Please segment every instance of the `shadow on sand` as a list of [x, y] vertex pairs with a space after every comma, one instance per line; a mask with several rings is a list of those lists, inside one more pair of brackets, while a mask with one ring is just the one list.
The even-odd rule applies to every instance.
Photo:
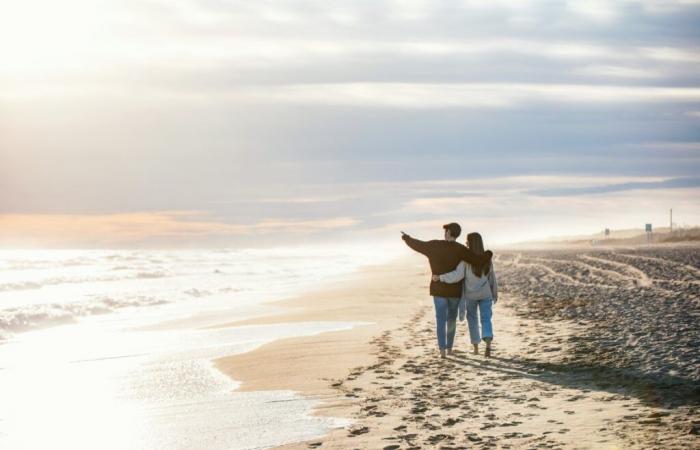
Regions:
[[452, 355], [446, 359], [459, 365], [486, 371], [493, 371], [512, 376], [531, 379], [568, 388], [573, 388], [581, 390], [602, 391], [614, 394], [638, 397], [644, 404], [655, 407], [672, 408], [680, 406], [700, 406], [700, 385], [694, 381], [674, 376], [653, 376], [631, 369], [625, 370], [598, 365], [583, 365], [579, 363], [568, 364], [543, 362], [525, 358], [523, 359], [496, 357], [476, 359], [467, 355]]

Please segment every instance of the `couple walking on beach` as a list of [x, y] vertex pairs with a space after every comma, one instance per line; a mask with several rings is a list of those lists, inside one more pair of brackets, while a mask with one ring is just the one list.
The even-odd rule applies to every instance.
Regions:
[[[465, 310], [474, 354], [478, 354], [478, 346], [482, 339], [486, 344], [485, 357], [491, 357], [491, 344], [493, 340], [492, 309], [498, 298], [497, 283], [492, 262], [492, 251], [485, 251], [480, 233], [468, 233], [465, 246], [455, 241], [461, 233], [461, 227], [456, 223], [443, 225], [444, 233], [444, 240], [421, 241], [402, 232], [402, 238], [409, 247], [427, 257], [432, 271], [430, 294], [433, 298], [435, 309], [437, 338], [441, 357], [452, 354], [458, 315], [463, 321]], [[479, 318], [481, 323], [481, 333], [479, 329]]]

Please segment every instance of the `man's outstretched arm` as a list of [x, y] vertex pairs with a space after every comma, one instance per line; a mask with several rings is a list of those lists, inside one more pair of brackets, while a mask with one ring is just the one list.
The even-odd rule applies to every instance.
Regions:
[[406, 234], [402, 234], [402, 238], [407, 245], [412, 249], [424, 255], [428, 256], [431, 251], [431, 247], [430, 242], [423, 241], [413, 238]]

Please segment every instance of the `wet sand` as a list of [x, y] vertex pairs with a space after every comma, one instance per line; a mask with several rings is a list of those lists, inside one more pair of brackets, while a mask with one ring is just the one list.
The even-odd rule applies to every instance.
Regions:
[[458, 324], [455, 355], [441, 361], [436, 350], [433, 309], [427, 290], [429, 274], [424, 258], [415, 256], [395, 264], [372, 268], [330, 290], [280, 302], [280, 315], [255, 319], [244, 323], [337, 320], [374, 322], [353, 330], [274, 342], [250, 353], [219, 359], [216, 366], [242, 383], [242, 390], [289, 389], [324, 400], [316, 414], [350, 418], [354, 424], [308, 442], [292, 443], [282, 448], [666, 448], [696, 448], [700, 446], [699, 369], [698, 273], [700, 261], [698, 248], [620, 249], [602, 252], [593, 251], [499, 252], [495, 265], [504, 294], [494, 310], [494, 356], [471, 355], [465, 321]]

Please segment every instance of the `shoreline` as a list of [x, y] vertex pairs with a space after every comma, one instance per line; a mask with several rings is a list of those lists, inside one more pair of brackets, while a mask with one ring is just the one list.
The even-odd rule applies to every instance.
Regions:
[[[338, 388], [354, 367], [375, 365], [379, 357], [372, 341], [382, 331], [399, 327], [419, 308], [429, 301], [428, 289], [429, 269], [421, 256], [411, 255], [385, 264], [365, 266], [347, 278], [330, 286], [325, 283], [317, 290], [298, 296], [267, 303], [268, 306], [280, 306], [280, 313], [215, 325], [216, 328], [247, 325], [339, 320], [362, 323], [349, 330], [327, 332], [315, 335], [280, 339], [245, 353], [227, 356], [213, 360], [214, 367], [240, 384], [236, 392], [287, 390], [318, 402], [309, 413], [314, 416], [333, 418], [354, 422], [354, 413], [358, 406], [357, 396], [341, 392]], [[297, 441], [282, 444], [272, 448], [307, 448], [306, 441]]]
[[[242, 392], [262, 390], [292, 390], [307, 396], [326, 395], [334, 392], [327, 380], [342, 378], [347, 374], [349, 368], [358, 364], [368, 364], [375, 360], [370, 342], [375, 335], [393, 324], [397, 326], [428, 298], [426, 285], [421, 287], [417, 273], [427, 280], [429, 276], [421, 258], [414, 260], [409, 258], [377, 266], [365, 266], [349, 277], [330, 286], [324, 283], [319, 289], [300, 296], [269, 302], [267, 306], [280, 306], [280, 313], [215, 325], [211, 328], [318, 321], [339, 321], [360, 323], [350, 330], [327, 332], [316, 335], [282, 339], [264, 345], [246, 353], [227, 356], [214, 360], [215, 366], [223, 373], [241, 383], [238, 390]], [[285, 373], [284, 377], [277, 376], [280, 372]], [[373, 301], [362, 301], [357, 299], [370, 299]]]

